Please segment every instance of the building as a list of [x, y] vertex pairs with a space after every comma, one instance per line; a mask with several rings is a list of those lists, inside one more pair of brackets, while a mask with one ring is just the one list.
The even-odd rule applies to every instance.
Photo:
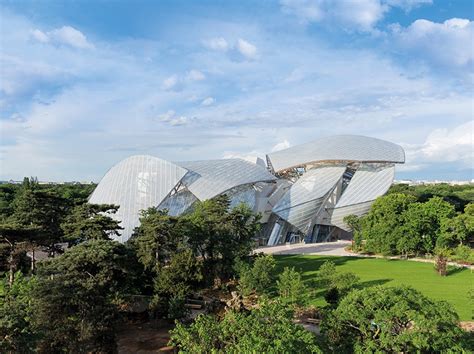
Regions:
[[229, 159], [181, 162], [169, 162], [156, 157], [140, 155], [127, 158], [110, 169], [102, 179], [90, 198], [91, 203], [115, 204], [121, 206], [114, 217], [121, 221], [124, 229], [118, 241], [125, 242], [130, 238], [135, 227], [139, 225], [140, 211], [153, 206], [168, 210], [171, 215], [179, 215], [188, 211], [196, 201], [202, 201], [224, 194], [229, 195], [232, 207], [241, 202], [247, 203], [254, 211], [262, 214], [263, 231], [258, 237], [260, 243], [271, 245], [287, 242], [321, 242], [350, 236], [344, 217], [351, 214], [360, 215], [367, 213], [374, 200], [385, 193], [393, 182], [396, 164], [405, 162], [405, 155], [401, 146], [382, 140], [362, 136], [342, 135], [329, 137], [268, 154], [266, 167], [262, 161], [256, 164], [239, 159]]

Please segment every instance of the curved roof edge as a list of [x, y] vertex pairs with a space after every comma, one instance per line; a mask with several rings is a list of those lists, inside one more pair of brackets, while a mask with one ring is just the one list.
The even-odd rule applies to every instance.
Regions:
[[188, 172], [187, 170], [171, 162], [149, 155], [134, 155], [120, 161], [107, 171], [89, 198], [89, 203], [100, 204], [114, 204], [119, 206], [118, 212], [110, 216], [121, 222], [122, 230], [119, 237], [114, 237], [117, 241], [125, 242], [129, 239], [134, 229], [139, 223], [140, 211], [150, 207], [159, 205]]
[[405, 153], [402, 147], [396, 144], [380, 139], [370, 137], [355, 135], [337, 135], [335, 136], [324, 137], [314, 141], [267, 154], [267, 160], [270, 167], [276, 172], [312, 163], [330, 161], [361, 162], [380, 162], [401, 163], [405, 163]]
[[187, 188], [191, 192], [200, 200], [205, 200], [210, 199], [227, 191], [239, 186], [260, 182], [270, 182], [278, 179], [265, 168], [260, 165], [238, 158], [211, 160], [191, 161], [177, 162], [174, 163], [189, 171], [182, 182]]

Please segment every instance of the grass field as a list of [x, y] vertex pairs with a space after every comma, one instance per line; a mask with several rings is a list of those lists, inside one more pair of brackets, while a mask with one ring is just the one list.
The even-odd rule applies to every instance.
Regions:
[[442, 277], [436, 274], [432, 264], [411, 261], [350, 257], [316, 256], [291, 255], [286, 256], [275, 256], [277, 263], [277, 272], [282, 271], [285, 266], [291, 266], [303, 273], [303, 278], [311, 288], [315, 288], [313, 305], [322, 306], [326, 304], [324, 297], [324, 289], [318, 290], [315, 282], [317, 269], [327, 260], [332, 260], [336, 265], [338, 271], [352, 272], [360, 276], [360, 286], [364, 287], [376, 285], [383, 285], [390, 286], [403, 284], [411, 286], [430, 298], [436, 300], [445, 300], [454, 306], [462, 320], [467, 321], [472, 320], [473, 312], [473, 302], [469, 291], [474, 287], [474, 276], [471, 270], [467, 269], [451, 268], [448, 276]]

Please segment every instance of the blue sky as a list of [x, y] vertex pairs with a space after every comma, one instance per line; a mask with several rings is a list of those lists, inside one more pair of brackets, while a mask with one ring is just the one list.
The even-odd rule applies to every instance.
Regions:
[[207, 159], [229, 157], [250, 158], [331, 134], [358, 134], [381, 138], [403, 145], [408, 162], [397, 170], [397, 179], [473, 179], [473, 66], [474, 2], [467, 0], [331, 0], [223, 1], [56, 1], [0, 1], [0, 115], [1, 131], [0, 154], [0, 180], [37, 176], [42, 180], [98, 180], [115, 162], [134, 154], [149, 154], [170, 160]]

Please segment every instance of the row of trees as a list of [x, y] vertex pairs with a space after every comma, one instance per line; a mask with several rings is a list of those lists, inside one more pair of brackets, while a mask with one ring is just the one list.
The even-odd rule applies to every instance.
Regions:
[[32, 257], [31, 267], [34, 271], [35, 263], [35, 251], [41, 249], [53, 254], [60, 251], [56, 245], [60, 242], [65, 241], [65, 233], [70, 231], [64, 229], [71, 220], [68, 219], [76, 209], [85, 203], [94, 186], [90, 185], [59, 185], [51, 186], [38, 184], [36, 179], [25, 178], [21, 185], [8, 184], [0, 186], [0, 271], [8, 270], [10, 274], [10, 282], [13, 281], [13, 274], [18, 267], [24, 267], [28, 261], [24, 256], [26, 251], [32, 252]]
[[454, 205], [437, 196], [431, 198], [423, 202], [419, 201], [413, 195], [398, 193], [391, 193], [377, 199], [372, 206], [368, 214], [360, 218], [353, 216], [346, 217], [345, 221], [350, 225], [354, 233], [354, 245], [357, 250], [388, 255], [400, 255], [413, 256], [427, 254], [434, 254], [437, 249], [443, 248], [467, 250], [469, 256], [469, 246], [474, 240], [474, 204], [466, 204], [462, 212], [456, 212]]

